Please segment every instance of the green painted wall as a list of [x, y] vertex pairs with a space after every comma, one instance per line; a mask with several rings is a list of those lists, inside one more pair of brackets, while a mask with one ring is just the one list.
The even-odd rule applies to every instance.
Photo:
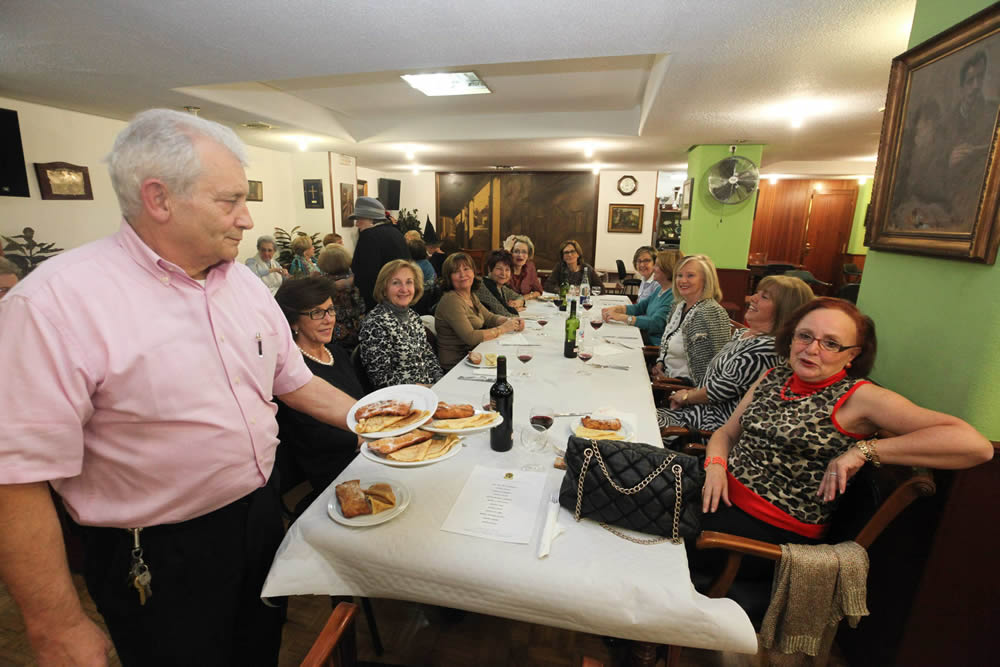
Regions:
[[[956, 415], [968, 421], [991, 440], [1000, 441], [1000, 265], [987, 266], [960, 261], [920, 257], [872, 250], [868, 255], [858, 305], [876, 321], [879, 337], [879, 354], [872, 378], [924, 406]], [[951, 0], [947, 3], [933, 0], [917, 0], [910, 42], [911, 46], [920, 43], [991, 4], [982, 0]]]
[[868, 179], [864, 185], [859, 186], [859, 190], [854, 218], [852, 225], [852, 229], [847, 248], [847, 253], [854, 255], [858, 254], [863, 255], [867, 254], [868, 248], [864, 246], [865, 226], [865, 217], [868, 205], [871, 199], [873, 182], [873, 179]]
[[[730, 154], [728, 145], [700, 145], [690, 149], [688, 157], [688, 176], [694, 178], [694, 188], [690, 220], [684, 222], [682, 229], [681, 250], [686, 254], [702, 253], [711, 257], [718, 268], [746, 269], [757, 192], [746, 201], [735, 205], [724, 205], [715, 200], [708, 191], [706, 174], [710, 167]], [[740, 145], [735, 154], [747, 158], [760, 166], [763, 149], [762, 145]]]

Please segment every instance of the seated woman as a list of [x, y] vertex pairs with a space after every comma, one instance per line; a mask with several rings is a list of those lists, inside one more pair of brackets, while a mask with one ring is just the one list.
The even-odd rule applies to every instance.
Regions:
[[433, 384], [443, 376], [442, 368], [429, 343], [422, 320], [410, 305], [420, 299], [424, 291], [422, 273], [413, 261], [398, 259], [387, 263], [378, 274], [373, 292], [377, 304], [364, 319], [360, 332], [360, 356], [369, 379], [376, 388], [402, 384]]
[[727, 313], [718, 302], [722, 295], [714, 263], [706, 255], [690, 255], [682, 258], [676, 267], [673, 282], [674, 306], [660, 342], [660, 355], [652, 370], [653, 379], [673, 378], [692, 386], [698, 386], [703, 382], [709, 363], [730, 338], [730, 321]]
[[487, 275], [482, 278], [480, 286], [475, 293], [484, 307], [492, 313], [508, 317], [517, 315], [519, 311], [525, 309], [524, 298], [508, 286], [512, 270], [513, 262], [511, 254], [504, 250], [497, 250], [491, 252], [487, 259]]
[[[765, 372], [754, 384], [722, 427], [716, 430], [707, 447], [706, 476], [703, 492], [703, 530], [726, 532], [775, 543], [813, 543], [821, 541], [840, 494], [844, 493], [851, 478], [867, 462], [949, 469], [965, 468], [989, 460], [994, 453], [991, 444], [968, 424], [958, 418], [919, 407], [898, 394], [863, 379], [875, 362], [876, 342], [874, 322], [847, 301], [820, 296], [796, 310], [776, 336], [776, 351], [789, 362]], [[772, 577], [773, 565], [759, 558], [745, 558], [741, 578]], [[721, 554], [688, 548], [692, 569], [706, 571], [718, 564]], [[878, 439], [873, 435], [881, 429], [898, 435]]]
[[435, 311], [435, 323], [441, 363], [445, 370], [449, 370], [479, 343], [497, 338], [504, 333], [523, 330], [525, 324], [521, 319], [493, 314], [485, 308], [474, 293], [479, 287], [472, 260], [466, 253], [457, 252], [448, 256], [443, 265], [440, 282], [444, 291]]
[[267, 234], [257, 238], [257, 255], [247, 259], [245, 263], [268, 287], [273, 295], [281, 285], [284, 278], [288, 276], [288, 272], [274, 258], [276, 247], [275, 239]]
[[[639, 286], [639, 289], [636, 301], [638, 302], [660, 291], [661, 287], [653, 275], [654, 264], [657, 256], [657, 252], [652, 246], [640, 246], [633, 255], [633, 266], [642, 281]], [[677, 253], [678, 260], [681, 256], [679, 251], [668, 251]], [[672, 271], [670, 277], [672, 281]]]
[[315, 251], [311, 238], [302, 233], [291, 240], [290, 247], [294, 255], [289, 267], [288, 272], [293, 277], [300, 277], [307, 276], [313, 273], [319, 273], [320, 271], [314, 259]]
[[778, 364], [779, 358], [775, 348], [775, 334], [798, 308], [815, 297], [807, 284], [798, 278], [786, 276], [768, 276], [760, 281], [757, 292], [751, 297], [746, 316], [747, 328], [737, 329], [730, 340], [712, 360], [699, 387], [694, 389], [675, 391], [670, 398], [670, 409], [658, 409], [659, 426], [683, 426], [695, 429], [716, 430], [724, 424], [748, 389], [764, 371]]
[[509, 286], [515, 291], [524, 296], [525, 299], [534, 299], [542, 294], [543, 288], [533, 261], [534, 251], [534, 245], [530, 238], [524, 235], [516, 235], [510, 251], [513, 259], [512, 273]]
[[[314, 374], [354, 397], [359, 398], [365, 394], [354, 372], [348, 353], [332, 341], [336, 317], [333, 302], [334, 287], [326, 277], [311, 276], [300, 279], [285, 281], [274, 297], [292, 328], [294, 339], [302, 354], [306, 364]], [[316, 494], [322, 492], [355, 457], [358, 441], [357, 436], [349, 431], [339, 429], [289, 407], [275, 397], [278, 408], [277, 417], [280, 445], [277, 451], [276, 467], [281, 471], [298, 467], [309, 480]]]
[[589, 271], [590, 281], [596, 281], [597, 277], [593, 267], [582, 260], [582, 248], [576, 240], [567, 240], [561, 244], [559, 252], [561, 260], [544, 283], [545, 291], [558, 293], [561, 285], [564, 281], [572, 285], [580, 285], [585, 271]]
[[411, 258], [421, 270], [423, 274], [423, 282], [425, 286], [431, 284], [435, 281], [437, 276], [435, 271], [428, 258], [427, 248], [423, 240], [419, 238], [419, 233], [417, 238], [408, 240], [407, 245], [411, 255]]
[[675, 265], [682, 258], [678, 250], [668, 250], [656, 255], [655, 262], [649, 271], [658, 289], [650, 295], [639, 299], [636, 304], [602, 308], [602, 318], [605, 322], [617, 321], [638, 327], [642, 333], [644, 341], [655, 344], [662, 337], [667, 317], [671, 310], [674, 300], [674, 296], [672, 288]]
[[365, 310], [365, 304], [359, 290], [354, 283], [354, 275], [351, 269], [352, 255], [343, 245], [334, 243], [325, 246], [319, 255], [317, 262], [318, 268], [332, 280], [334, 288], [333, 303], [336, 310], [336, 320], [334, 330], [334, 339], [350, 353], [358, 344], [358, 335]]

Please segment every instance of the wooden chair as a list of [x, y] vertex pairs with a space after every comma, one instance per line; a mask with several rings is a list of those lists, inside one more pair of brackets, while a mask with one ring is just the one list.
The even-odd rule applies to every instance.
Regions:
[[302, 662], [300, 667], [355, 667], [357, 663], [357, 653], [355, 623], [357, 607], [351, 603], [341, 602], [335, 608], [325, 626]]

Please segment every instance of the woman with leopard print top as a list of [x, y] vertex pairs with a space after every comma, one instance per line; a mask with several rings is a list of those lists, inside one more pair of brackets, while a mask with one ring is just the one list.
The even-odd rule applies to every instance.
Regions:
[[652, 370], [652, 379], [678, 379], [694, 387], [702, 384], [705, 374], [712, 359], [730, 339], [730, 321], [727, 313], [718, 302], [722, 295], [716, 270], [713, 261], [705, 255], [690, 255], [681, 259], [675, 268], [673, 281], [674, 305], [660, 341], [660, 355]]
[[422, 319], [409, 306], [420, 299], [423, 293], [423, 273], [413, 261], [398, 259], [387, 263], [379, 272], [372, 295], [378, 303], [364, 319], [359, 335], [361, 360], [369, 379], [376, 388], [402, 384], [433, 384], [443, 376], [443, 370], [428, 341]]
[[[969, 424], [955, 417], [920, 407], [897, 394], [863, 379], [874, 363], [876, 348], [874, 323], [849, 302], [823, 296], [800, 307], [776, 336], [776, 349], [789, 363], [766, 372], [750, 389], [726, 423], [713, 434], [706, 451], [706, 479], [703, 491], [703, 530], [726, 532], [777, 543], [804, 543], [821, 541], [838, 499], [855, 473], [867, 462], [946, 468], [965, 468], [991, 459], [993, 446]], [[771, 565], [758, 559], [749, 559], [750, 576], [770, 577]], [[714, 557], [693, 549], [688, 550], [692, 568], [702, 570]], [[872, 436], [880, 430], [900, 434], [875, 441]]]

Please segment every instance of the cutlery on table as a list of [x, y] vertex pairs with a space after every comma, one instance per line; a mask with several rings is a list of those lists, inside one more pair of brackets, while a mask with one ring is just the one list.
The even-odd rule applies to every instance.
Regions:
[[469, 376], [459, 376], [458, 380], [463, 380], [494, 383], [495, 378], [485, 376], [481, 377]]
[[563, 412], [561, 413], [555, 413], [551, 416], [556, 417], [562, 417], [581, 416], [585, 416], [590, 414], [590, 412]]
[[613, 340], [609, 340], [605, 339], [604, 342], [609, 344], [616, 345], [632, 350], [638, 349], [638, 348]]
[[606, 364], [591, 363], [590, 366], [600, 368], [605, 368], [623, 370], [630, 370], [630, 366]]

